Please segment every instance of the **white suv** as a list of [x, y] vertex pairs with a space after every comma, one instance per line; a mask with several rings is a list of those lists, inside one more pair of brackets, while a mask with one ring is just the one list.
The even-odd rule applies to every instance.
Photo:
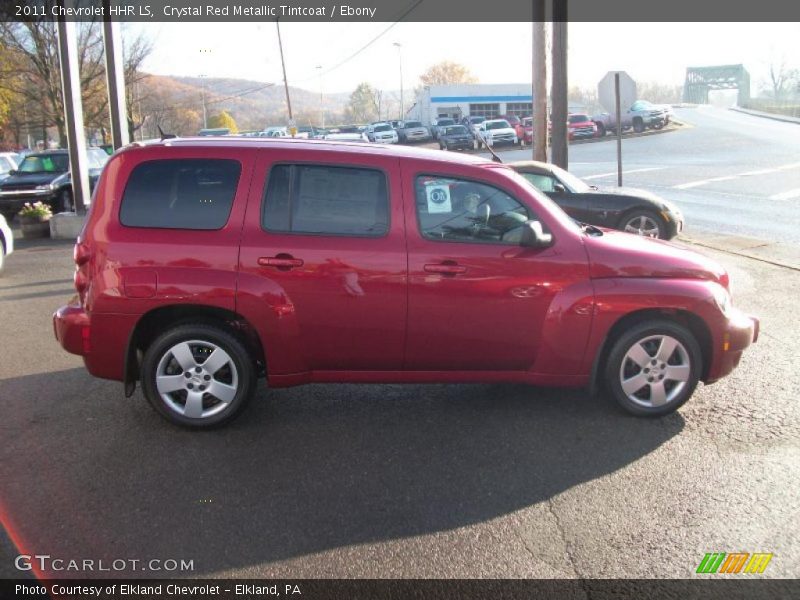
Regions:
[[369, 126], [367, 130], [367, 134], [369, 141], [376, 143], [381, 143], [396, 144], [399, 140], [397, 132], [390, 124], [385, 122], [383, 123], [376, 123]]
[[504, 119], [495, 119], [482, 122], [477, 127], [476, 136], [478, 140], [478, 147], [485, 145], [492, 146], [502, 143], [508, 143], [516, 145], [518, 141], [516, 130]]

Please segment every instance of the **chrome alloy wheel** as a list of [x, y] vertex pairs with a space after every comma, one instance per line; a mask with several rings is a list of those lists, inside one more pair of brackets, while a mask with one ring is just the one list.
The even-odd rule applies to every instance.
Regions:
[[621, 388], [629, 400], [641, 406], [649, 408], [661, 407], [675, 400], [687, 386], [691, 376], [691, 362], [689, 354], [683, 344], [669, 335], [654, 335], [639, 340], [629, 348], [622, 361], [619, 373]]
[[656, 238], [659, 238], [660, 230], [659, 225], [652, 216], [644, 215], [637, 215], [627, 221], [622, 229], [626, 232], [631, 233], [647, 237]]
[[176, 344], [163, 354], [158, 364], [156, 374], [156, 386], [159, 394], [166, 406], [176, 413], [187, 418], [204, 419], [218, 414], [226, 409], [235, 397], [238, 389], [238, 373], [233, 360], [225, 350], [211, 342], [199, 340], [190, 340]]

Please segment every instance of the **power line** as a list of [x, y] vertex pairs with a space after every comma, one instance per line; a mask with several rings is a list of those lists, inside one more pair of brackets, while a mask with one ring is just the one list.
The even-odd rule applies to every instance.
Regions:
[[339, 68], [360, 54], [387, 33], [421, 4], [425, 0], [415, 0], [405, 11], [401, 13], [399, 17], [385, 29], [357, 50], [347, 57], [321, 73], [301, 79], [295, 80], [291, 83], [295, 84], [300, 83], [314, 79], [319, 76], [323, 76], [328, 74]]

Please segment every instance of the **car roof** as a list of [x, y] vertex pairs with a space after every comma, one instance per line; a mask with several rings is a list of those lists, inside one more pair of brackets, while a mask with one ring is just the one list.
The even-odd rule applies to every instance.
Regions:
[[485, 158], [463, 154], [447, 153], [434, 149], [406, 146], [392, 146], [378, 145], [362, 142], [352, 142], [340, 140], [312, 140], [301, 138], [258, 138], [226, 136], [198, 137], [176, 138], [143, 142], [134, 142], [121, 150], [126, 152], [152, 147], [207, 148], [279, 148], [303, 150], [337, 152], [367, 156], [391, 156], [402, 158], [435, 161], [439, 162], [475, 165], [487, 165], [496, 164]]
[[529, 172], [552, 173], [552, 165], [548, 163], [538, 161], [528, 160], [526, 161], [516, 161], [508, 163], [504, 163], [515, 170]]

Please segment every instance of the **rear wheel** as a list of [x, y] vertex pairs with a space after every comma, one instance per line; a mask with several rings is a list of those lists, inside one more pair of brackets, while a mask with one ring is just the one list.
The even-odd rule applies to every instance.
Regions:
[[640, 118], [636, 118], [633, 122], [633, 128], [636, 133], [642, 133], [645, 129], [644, 123], [642, 119]]
[[597, 133], [598, 137], [604, 137], [606, 134], [606, 128], [604, 124], [600, 122], [596, 122], [597, 129]]
[[145, 396], [157, 412], [173, 423], [189, 428], [208, 428], [226, 423], [238, 415], [254, 394], [256, 377], [255, 365], [241, 341], [229, 332], [215, 325], [197, 324], [179, 326], [167, 331], [156, 339], [145, 352], [142, 364], [142, 383]]
[[625, 411], [638, 416], [661, 416], [676, 410], [690, 398], [696, 388], [702, 369], [702, 356], [698, 343], [690, 331], [680, 324], [668, 320], [655, 319], [637, 324], [616, 340], [609, 354], [605, 370], [606, 383], [611, 396]]
[[625, 215], [620, 224], [620, 229], [625, 232], [652, 238], [667, 239], [667, 229], [666, 224], [662, 218], [654, 212], [645, 210], [635, 210]]

